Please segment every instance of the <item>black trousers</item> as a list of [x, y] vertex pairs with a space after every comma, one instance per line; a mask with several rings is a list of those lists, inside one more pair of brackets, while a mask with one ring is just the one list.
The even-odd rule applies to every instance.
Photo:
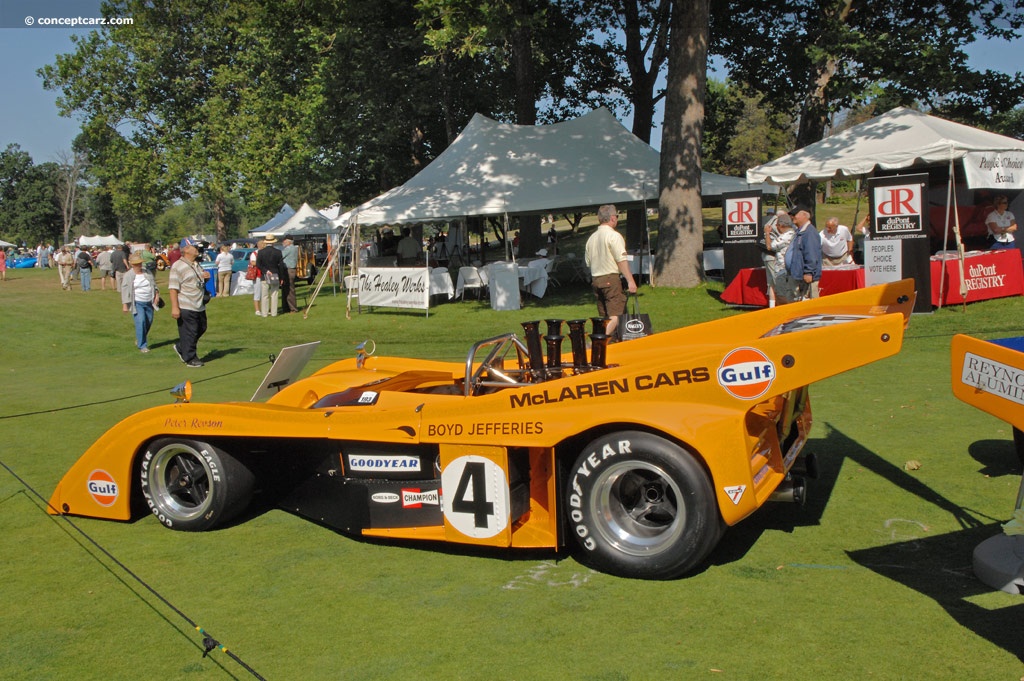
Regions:
[[180, 308], [180, 315], [177, 321], [179, 339], [177, 346], [182, 358], [187, 363], [197, 358], [197, 343], [207, 329], [207, 316], [205, 310], [200, 312]]

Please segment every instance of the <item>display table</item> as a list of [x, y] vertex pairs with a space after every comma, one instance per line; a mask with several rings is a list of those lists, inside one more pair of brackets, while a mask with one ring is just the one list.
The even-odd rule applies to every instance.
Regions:
[[[768, 302], [765, 268], [743, 268], [727, 286], [721, 296], [722, 301], [735, 305], [766, 306]], [[819, 287], [819, 295], [823, 296], [863, 288], [865, 282], [864, 267], [856, 265], [847, 265], [839, 267], [823, 269]]]
[[[931, 304], [936, 307], [1020, 295], [1024, 295], [1024, 267], [1019, 249], [991, 251], [973, 251], [965, 254], [964, 275], [967, 291], [966, 297], [960, 295], [959, 262], [954, 252], [933, 256], [930, 261], [931, 277]], [[747, 268], [740, 271], [724, 290], [721, 297], [723, 302], [738, 305], [767, 306], [766, 280], [764, 268]], [[818, 293], [823, 296], [864, 287], [865, 283], [863, 266], [850, 265], [836, 268], [823, 269]]]
[[931, 299], [932, 305], [939, 307], [946, 305], [1020, 295], [1024, 295], [1024, 269], [1019, 248], [1003, 250], [967, 252], [964, 259], [964, 278], [967, 290], [965, 297], [961, 295], [959, 262], [955, 252], [932, 256], [930, 264], [932, 292]]

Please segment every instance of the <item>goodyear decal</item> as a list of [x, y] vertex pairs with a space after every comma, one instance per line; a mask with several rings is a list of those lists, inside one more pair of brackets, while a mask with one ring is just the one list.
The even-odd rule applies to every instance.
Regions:
[[727, 354], [718, 370], [717, 378], [720, 385], [730, 394], [741, 399], [755, 399], [765, 394], [771, 386], [776, 375], [775, 366], [763, 352], [753, 348], [739, 348]]
[[352, 471], [370, 472], [379, 471], [420, 471], [420, 461], [418, 457], [402, 455], [347, 455], [348, 465], [347, 470]]
[[95, 502], [100, 505], [106, 507], [112, 506], [117, 500], [119, 493], [119, 488], [112, 475], [103, 470], [97, 469], [90, 473], [87, 480], [87, 488], [90, 495]]

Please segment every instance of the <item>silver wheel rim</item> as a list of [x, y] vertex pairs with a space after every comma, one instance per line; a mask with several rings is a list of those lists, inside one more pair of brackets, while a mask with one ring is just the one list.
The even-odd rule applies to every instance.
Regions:
[[605, 541], [619, 551], [632, 556], [649, 556], [671, 547], [682, 535], [686, 522], [685, 510], [681, 505], [682, 494], [678, 485], [658, 466], [644, 462], [628, 461], [613, 464], [601, 473], [595, 483], [595, 493], [591, 498], [590, 514], [595, 520], [595, 528]]
[[207, 512], [211, 504], [210, 483], [213, 474], [207, 460], [191, 447], [175, 443], [161, 448], [152, 458], [148, 475], [151, 493], [158, 509], [181, 521], [190, 520], [201, 516]]

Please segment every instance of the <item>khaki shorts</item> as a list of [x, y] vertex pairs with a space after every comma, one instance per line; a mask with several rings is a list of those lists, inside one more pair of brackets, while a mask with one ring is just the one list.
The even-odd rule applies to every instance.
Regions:
[[610, 318], [617, 317], [625, 312], [626, 304], [626, 295], [621, 282], [620, 274], [603, 275], [593, 278], [592, 285], [597, 301], [598, 312], [600, 316]]

